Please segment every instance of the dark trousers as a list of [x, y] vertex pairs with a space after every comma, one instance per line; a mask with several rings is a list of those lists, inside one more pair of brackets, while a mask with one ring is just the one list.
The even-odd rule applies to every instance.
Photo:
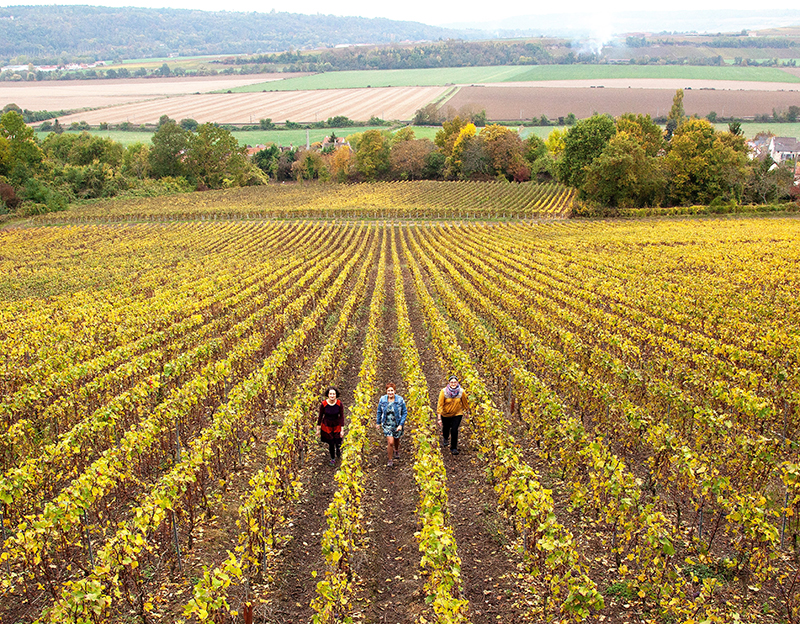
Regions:
[[445, 442], [450, 438], [450, 449], [457, 449], [458, 441], [458, 431], [463, 415], [459, 415], [457, 416], [448, 417], [442, 416], [442, 431]]
[[342, 440], [335, 440], [333, 441], [328, 441], [327, 443], [329, 447], [330, 456], [332, 459], [336, 457], [341, 457], [341, 446]]

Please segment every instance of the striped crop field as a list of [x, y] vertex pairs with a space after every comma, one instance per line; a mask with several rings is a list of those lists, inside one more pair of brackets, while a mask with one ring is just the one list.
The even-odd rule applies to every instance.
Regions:
[[[176, 219], [186, 210], [161, 208], [168, 220], [39, 224], [0, 230], [0, 517], [0, 622], [160, 622], [441, 622], [780, 623], [800, 620], [798, 537], [800, 533], [800, 220], [786, 217], [573, 221], [348, 220], [295, 218], [267, 219], [250, 209], [225, 220]], [[454, 373], [470, 399], [456, 455], [441, 444], [435, 413], [438, 392]], [[398, 459], [387, 467], [385, 439], [375, 428], [375, 407], [390, 382], [409, 408]], [[332, 460], [317, 438], [317, 412], [327, 387], [337, 386], [347, 415], [341, 458]], [[331, 210], [350, 210], [331, 192]]]
[[350, 185], [317, 183], [311, 184], [277, 183], [256, 187], [234, 188], [229, 190], [164, 197], [99, 202], [61, 213], [53, 213], [40, 217], [41, 222], [52, 223], [95, 221], [195, 219], [208, 220], [238, 218], [256, 219], [267, 218], [347, 218], [354, 219], [407, 218], [492, 219], [515, 217], [524, 218], [561, 218], [570, 214], [577, 197], [574, 190], [557, 183], [521, 183], [454, 181], [400, 181]]

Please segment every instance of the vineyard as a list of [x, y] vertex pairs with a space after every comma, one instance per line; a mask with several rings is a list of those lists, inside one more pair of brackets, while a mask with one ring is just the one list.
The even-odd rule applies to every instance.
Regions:
[[285, 218], [347, 218], [366, 219], [389, 218], [449, 218], [468, 219], [562, 217], [570, 214], [576, 195], [573, 189], [554, 182], [543, 184], [532, 182], [523, 183], [419, 180], [411, 182], [378, 182], [367, 184], [274, 184], [164, 197], [138, 198], [127, 200], [99, 201], [75, 211], [40, 216], [41, 223], [82, 223], [88, 221], [108, 221], [194, 219], [203, 220]]
[[[125, 202], [43, 217], [37, 226], [0, 230], [0, 528], [0, 622], [413, 622], [800, 623], [800, 298], [800, 222], [792, 217], [621, 221], [460, 221], [475, 216], [552, 216], [566, 212], [573, 197], [564, 188], [497, 184], [492, 199], [480, 184], [286, 187], [236, 190], [229, 203], [208, 201], [205, 194]], [[437, 437], [435, 399], [450, 373], [458, 376], [470, 399], [459, 456], [444, 452]], [[408, 402], [407, 430], [394, 468], [385, 466], [385, 442], [373, 426], [377, 401], [389, 381]], [[338, 386], [347, 413], [342, 458], [333, 465], [315, 437], [318, 402], [329, 385]], [[439, 216], [445, 220], [391, 223], [382, 204], [396, 217]], [[327, 205], [331, 216], [357, 217], [349, 221], [310, 219]]]

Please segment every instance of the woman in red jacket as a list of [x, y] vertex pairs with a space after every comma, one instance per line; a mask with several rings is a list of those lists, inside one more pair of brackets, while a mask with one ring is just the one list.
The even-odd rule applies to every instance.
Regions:
[[341, 458], [342, 430], [344, 426], [344, 410], [343, 405], [340, 399], [338, 390], [334, 387], [329, 387], [326, 392], [326, 399], [320, 404], [317, 426], [317, 430], [321, 441], [328, 444], [330, 455], [330, 464], [334, 465], [337, 458]]

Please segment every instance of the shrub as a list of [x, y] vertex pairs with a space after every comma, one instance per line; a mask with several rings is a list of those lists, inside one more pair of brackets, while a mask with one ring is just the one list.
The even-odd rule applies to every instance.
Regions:
[[0, 183], [0, 201], [4, 207], [10, 210], [14, 210], [18, 207], [20, 200], [17, 196], [14, 187], [7, 183]]

